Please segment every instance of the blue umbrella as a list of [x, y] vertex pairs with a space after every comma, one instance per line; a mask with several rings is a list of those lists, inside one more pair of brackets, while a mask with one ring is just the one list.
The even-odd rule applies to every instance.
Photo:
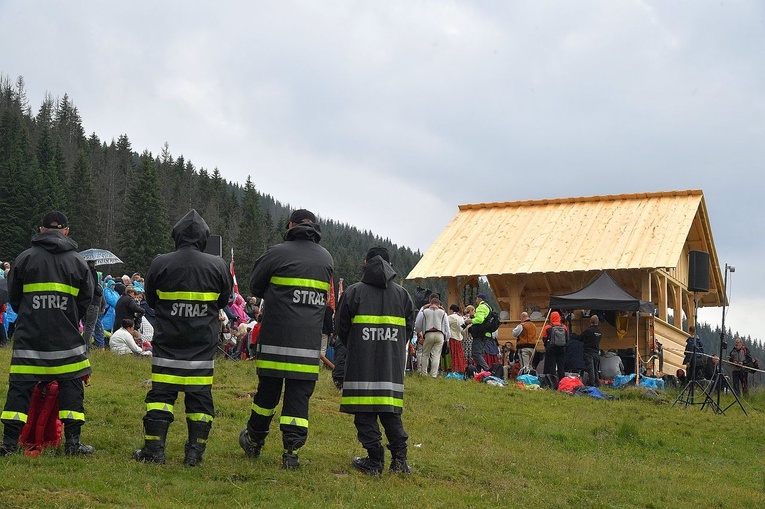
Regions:
[[95, 265], [107, 265], [123, 263], [120, 259], [108, 250], [100, 249], [89, 249], [79, 253], [87, 261], [95, 261]]

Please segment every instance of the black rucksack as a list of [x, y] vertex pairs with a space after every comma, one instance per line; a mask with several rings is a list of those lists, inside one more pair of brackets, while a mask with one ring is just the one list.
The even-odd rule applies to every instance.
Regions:
[[428, 289], [417, 286], [415, 290], [414, 299], [415, 308], [419, 309], [428, 304], [432, 291]]
[[552, 374], [543, 374], [538, 376], [540, 384], [540, 388], [547, 388], [557, 390], [558, 384], [558, 380], [556, 375]]
[[497, 362], [493, 364], [490, 368], [491, 375], [495, 377], [499, 378], [503, 380], [505, 379], [503, 366], [502, 364]]
[[492, 333], [498, 330], [500, 325], [500, 321], [499, 314], [495, 311], [490, 311], [490, 312], [482, 324], [484, 332]]
[[552, 325], [548, 332], [549, 344], [550, 346], [565, 347], [567, 343], [568, 335], [567, 330], [561, 325]]

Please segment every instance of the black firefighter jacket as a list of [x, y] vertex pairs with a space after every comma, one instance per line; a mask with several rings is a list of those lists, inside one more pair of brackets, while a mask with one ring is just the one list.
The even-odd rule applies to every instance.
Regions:
[[288, 230], [285, 236], [285, 242], [270, 247], [255, 263], [250, 279], [250, 288], [253, 295], [264, 299], [264, 313], [257, 344], [258, 354], [256, 363], [258, 375], [293, 379], [318, 380], [322, 328], [333, 269], [333, 260], [328, 251], [318, 244], [322, 235], [315, 224], [301, 223]]
[[408, 342], [413, 332], [415, 310], [411, 297], [405, 289], [393, 281], [396, 275], [392, 267], [377, 255], [367, 262], [361, 282], [351, 285], [340, 298], [336, 315], [336, 331], [339, 341], [347, 347], [345, 374], [340, 410], [347, 413], [370, 412], [382, 412], [403, 413], [404, 374]]
[[78, 327], [80, 318], [84, 316], [91, 301], [94, 289], [93, 280], [86, 262], [76, 251], [77, 243], [59, 231], [47, 231], [33, 236], [30, 248], [20, 254], [13, 265], [8, 278], [9, 301], [18, 314], [14, 336], [10, 373], [10, 380], [49, 380], [78, 378], [91, 373], [86, 346]]
[[212, 384], [214, 360], [220, 329], [219, 310], [227, 304], [233, 285], [231, 274], [222, 258], [202, 252], [206, 244], [210, 231], [204, 220], [195, 210], [191, 210], [173, 228], [172, 235], [176, 245], [176, 251], [158, 256], [152, 261], [146, 275], [146, 301], [156, 312], [156, 326], [153, 339], [152, 382], [167, 384], [174, 390], [190, 392], [201, 389]]

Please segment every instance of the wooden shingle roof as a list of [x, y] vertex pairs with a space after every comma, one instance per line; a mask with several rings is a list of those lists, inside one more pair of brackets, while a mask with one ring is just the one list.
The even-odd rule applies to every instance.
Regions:
[[720, 273], [702, 190], [679, 191], [461, 205], [457, 214], [410, 273], [406, 279], [435, 278], [486, 275], [552, 273], [603, 270], [676, 268], [687, 241], [690, 248], [710, 253], [712, 288], [721, 288]]

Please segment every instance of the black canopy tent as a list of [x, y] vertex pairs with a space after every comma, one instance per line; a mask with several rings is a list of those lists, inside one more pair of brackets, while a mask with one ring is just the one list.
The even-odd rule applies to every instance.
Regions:
[[[551, 296], [550, 309], [590, 309], [606, 311], [627, 311], [644, 312], [654, 314], [654, 303], [643, 301], [634, 297], [628, 293], [617, 284], [605, 270], [596, 279], [583, 288], [575, 292], [560, 296]], [[636, 338], [635, 349], [636, 361], [635, 365], [636, 385], [639, 380], [639, 347], [638, 343], [639, 333], [639, 319], [636, 323]]]
[[639, 300], [628, 293], [617, 284], [605, 270], [593, 282], [576, 292], [560, 296], [551, 296], [550, 307], [554, 309], [591, 309], [609, 311], [639, 311], [653, 314], [654, 308], [653, 303]]

